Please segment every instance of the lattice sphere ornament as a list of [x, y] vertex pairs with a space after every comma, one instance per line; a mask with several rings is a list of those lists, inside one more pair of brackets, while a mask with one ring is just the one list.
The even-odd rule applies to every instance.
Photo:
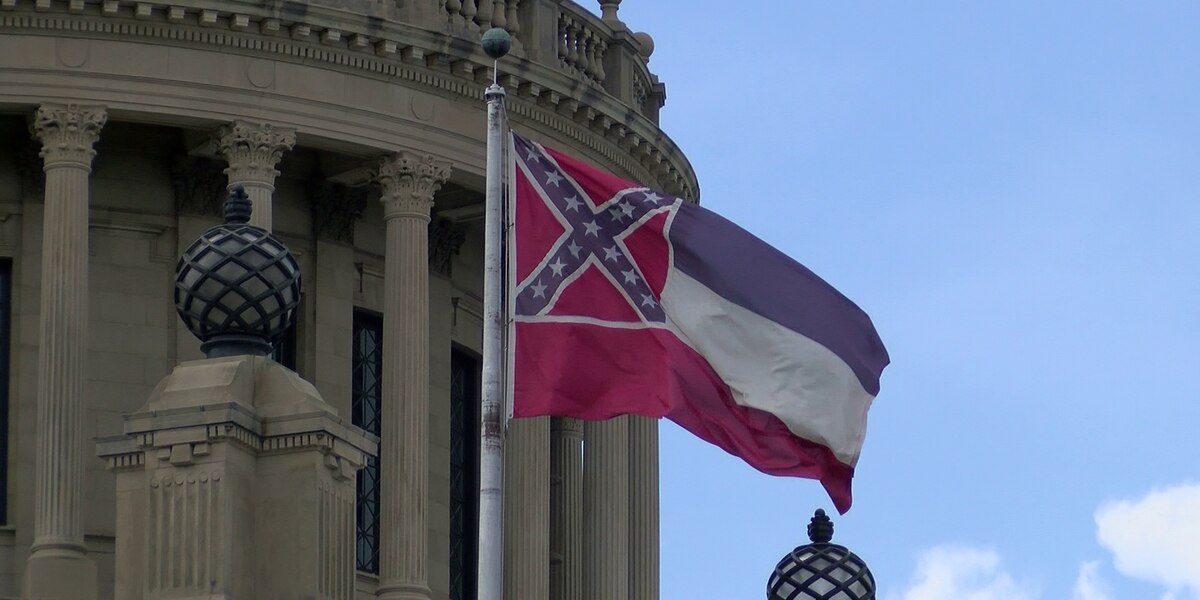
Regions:
[[817, 511], [809, 527], [809, 535], [813, 543], [797, 547], [779, 562], [768, 581], [767, 600], [872, 600], [876, 598], [874, 577], [863, 560], [843, 546], [832, 543], [832, 524], [822, 509]]
[[250, 354], [264, 355], [270, 353], [272, 343], [286, 331], [295, 317], [300, 298], [300, 268], [286, 245], [263, 229], [248, 224], [251, 203], [240, 185], [233, 190], [225, 204], [225, 223], [208, 229], [183, 253], [177, 265], [174, 297], [178, 313], [189, 330], [202, 341], [201, 349], [210, 357]]

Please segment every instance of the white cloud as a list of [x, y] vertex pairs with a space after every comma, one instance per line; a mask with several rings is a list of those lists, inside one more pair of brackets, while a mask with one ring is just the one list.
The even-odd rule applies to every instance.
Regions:
[[890, 595], [891, 600], [1033, 600], [1039, 595], [1026, 584], [1019, 584], [1002, 568], [999, 556], [992, 550], [955, 546], [939, 546], [926, 551], [919, 557], [917, 570], [907, 589], [900, 596]]
[[1200, 495], [1200, 484], [1189, 484], [1153, 491], [1140, 499], [1115, 502], [1104, 505], [1096, 512], [1097, 536], [1101, 545], [1113, 553], [1115, 568], [1125, 575], [1160, 584], [1170, 589], [1163, 600], [1200, 600]]
[[1072, 600], [1112, 600], [1112, 596], [1107, 585], [1098, 574], [1099, 563], [1094, 561], [1081, 565], [1072, 593]]

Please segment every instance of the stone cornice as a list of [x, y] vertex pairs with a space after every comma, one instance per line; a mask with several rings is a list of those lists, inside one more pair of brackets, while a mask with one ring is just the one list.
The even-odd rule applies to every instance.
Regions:
[[58, 104], [46, 103], [38, 107], [30, 124], [30, 131], [34, 138], [42, 142], [41, 156], [47, 169], [59, 166], [70, 166], [89, 170], [95, 151], [92, 146], [98, 139], [107, 118], [104, 106], [83, 106], [75, 104]]
[[[255, 6], [228, 0], [204, 0], [201, 7], [109, 0], [96, 4], [79, 0], [36, 0], [38, 11], [33, 10], [35, 0], [0, 0], [0, 8], [16, 10], [0, 12], [0, 31], [27, 33], [35, 30], [58, 31], [71, 36], [156, 39], [168, 44], [215, 47], [220, 51], [262, 55], [266, 58], [332, 66], [364, 76], [406, 81], [413, 85], [482, 101], [483, 82], [489, 75], [491, 61], [475, 46], [444, 34], [374, 17], [308, 4], [302, 14], [277, 14], [269, 3]], [[508, 113], [515, 124], [562, 136], [603, 158], [628, 177], [690, 200], [699, 195], [695, 177], [684, 154], [652, 121], [591, 82], [582, 81], [550, 66], [515, 56], [509, 59], [509, 73], [501, 78], [509, 90]]]
[[269, 123], [255, 123], [239, 120], [219, 129], [214, 136], [213, 143], [215, 151], [226, 159], [229, 165], [225, 172], [229, 177], [229, 183], [256, 183], [273, 186], [275, 177], [280, 173], [275, 168], [285, 151], [289, 150], [294, 146], [296, 139], [295, 131], [287, 128], [278, 128]]
[[376, 179], [382, 188], [381, 201], [384, 205], [384, 220], [403, 217], [428, 220], [434, 194], [449, 177], [451, 173], [451, 163], [437, 160], [435, 156], [404, 151], [380, 158], [377, 166]]

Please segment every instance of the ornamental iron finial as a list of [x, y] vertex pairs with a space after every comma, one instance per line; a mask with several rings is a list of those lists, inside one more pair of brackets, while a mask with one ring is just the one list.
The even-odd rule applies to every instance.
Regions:
[[247, 193], [242, 185], [236, 185], [230, 192], [223, 209], [226, 224], [243, 224], [249, 222], [252, 211], [252, 203]]
[[768, 579], [766, 593], [767, 600], [876, 600], [876, 585], [872, 574], [864, 561], [844, 546], [832, 543], [833, 523], [823, 510], [817, 509], [808, 526], [808, 534], [812, 543], [797, 547], [780, 560]]
[[263, 229], [248, 223], [252, 210], [251, 202], [242, 186], [234, 186], [224, 204], [225, 223], [210, 228], [189, 246], [177, 264], [174, 297], [177, 311], [186, 326], [201, 342], [201, 349], [209, 358], [243, 355], [266, 355], [295, 319], [300, 299], [300, 268], [286, 245]]
[[807, 533], [812, 543], [818, 543], [822, 544], [831, 542], [833, 535], [834, 528], [832, 522], [823, 509], [816, 509], [816, 510], [807, 527]]

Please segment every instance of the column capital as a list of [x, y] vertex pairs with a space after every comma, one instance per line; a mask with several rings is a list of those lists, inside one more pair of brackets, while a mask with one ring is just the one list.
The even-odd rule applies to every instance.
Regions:
[[382, 189], [381, 200], [383, 204], [385, 220], [401, 217], [417, 218], [428, 220], [434, 194], [448, 179], [451, 173], [451, 164], [446, 161], [440, 161], [431, 155], [402, 151], [381, 158], [378, 162], [375, 175]]
[[229, 163], [225, 172], [229, 177], [230, 186], [236, 183], [258, 183], [273, 187], [275, 177], [280, 173], [275, 168], [285, 151], [292, 149], [296, 141], [296, 133], [294, 129], [277, 127], [269, 123], [258, 123], [236, 120], [218, 129], [213, 138], [213, 148]]
[[107, 120], [106, 107], [68, 104], [44, 103], [38, 107], [30, 123], [30, 134], [42, 143], [40, 154], [44, 161], [44, 167], [49, 168], [53, 166], [72, 166], [89, 170], [95, 151], [92, 146], [98, 140], [100, 132]]

